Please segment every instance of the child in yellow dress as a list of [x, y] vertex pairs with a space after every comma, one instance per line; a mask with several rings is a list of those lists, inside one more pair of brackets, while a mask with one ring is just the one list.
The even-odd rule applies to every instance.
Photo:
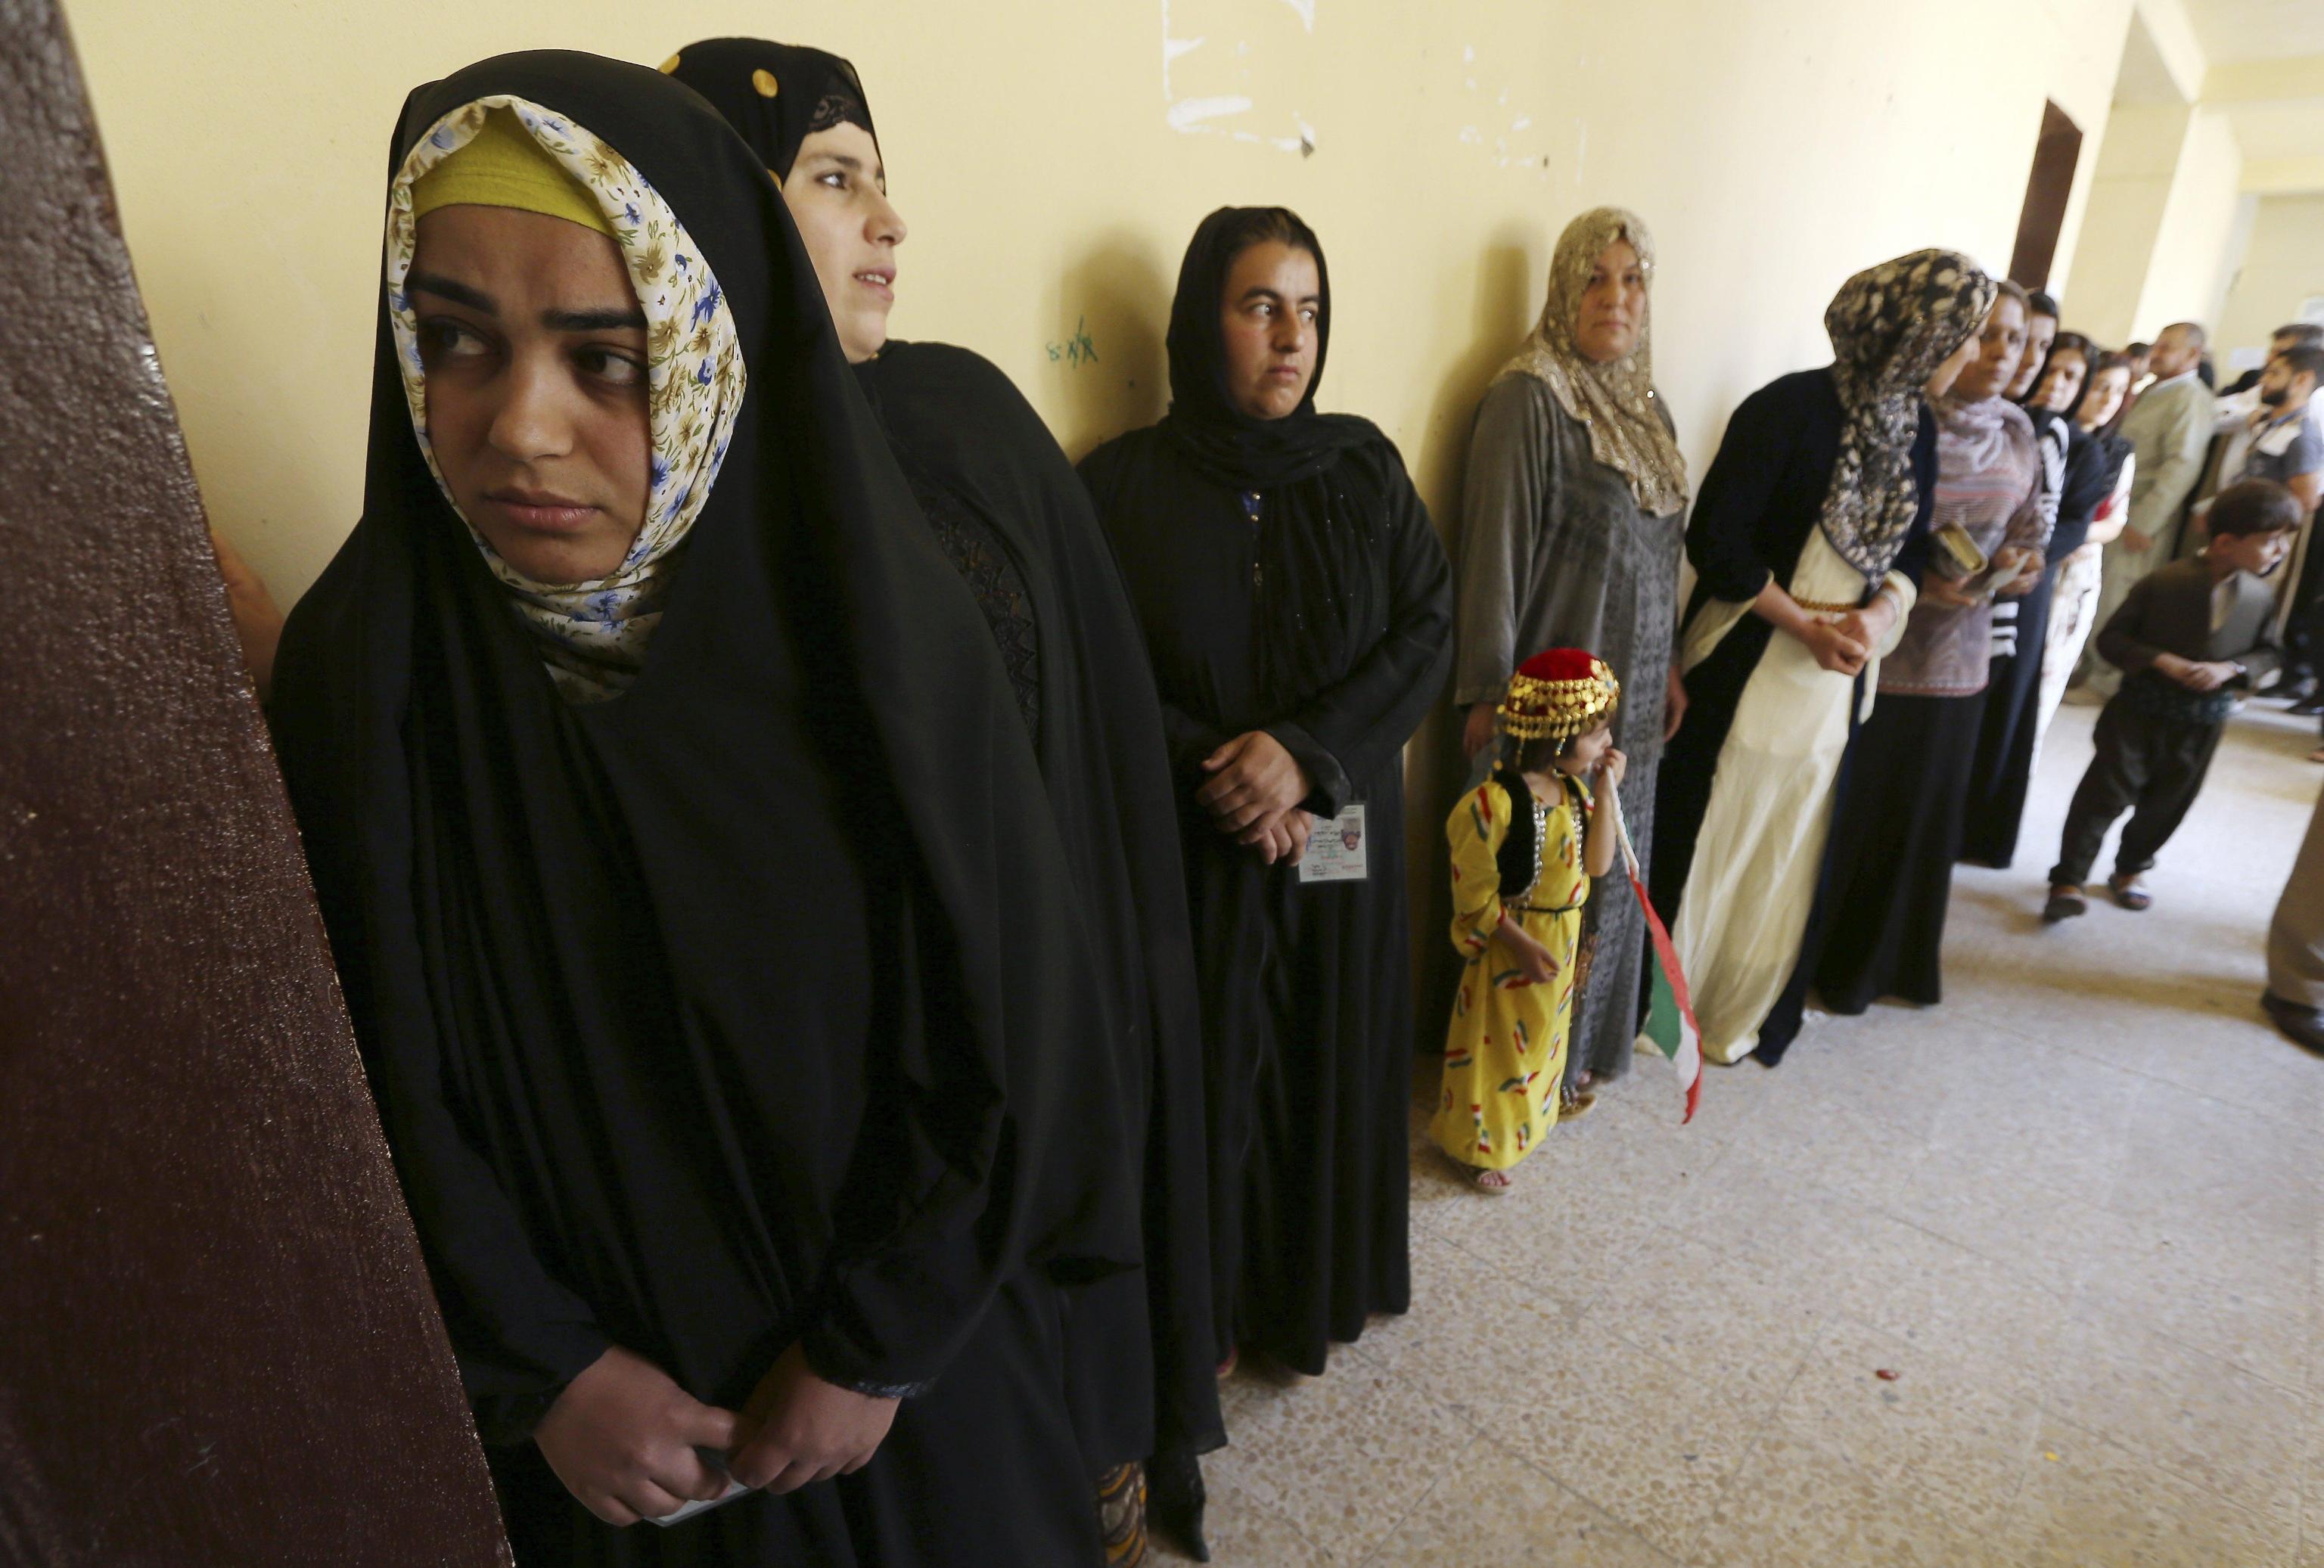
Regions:
[[1474, 1170], [1479, 1187], [1496, 1192], [1509, 1186], [1508, 1173], [1556, 1123], [1565, 1065], [1583, 906], [1592, 881], [1611, 870], [1618, 836], [1610, 825], [1592, 829], [1592, 778], [1609, 788], [1620, 784], [1627, 760], [1611, 743], [1610, 724], [1620, 687], [1605, 662], [1581, 650], [1559, 649], [1536, 655], [1513, 676], [1497, 714], [1502, 757], [1491, 778], [1463, 798], [1448, 820], [1454, 911], [1452, 937], [1467, 962], [1452, 1012], [1433, 1136], [1449, 1156]]

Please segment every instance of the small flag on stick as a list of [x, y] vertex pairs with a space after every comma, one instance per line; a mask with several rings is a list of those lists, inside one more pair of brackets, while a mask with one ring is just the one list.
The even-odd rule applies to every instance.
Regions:
[[1618, 791], [1606, 787], [1602, 797], [1610, 804], [1625, 871], [1645, 918], [1653, 951], [1652, 994], [1648, 1016], [1642, 1033], [1674, 1064], [1684, 1097], [1683, 1122], [1691, 1120], [1699, 1103], [1702, 1075], [1701, 1032], [1692, 1009], [1687, 983], [1667, 929], [1651, 902], [1640, 875], [1639, 863], [1621, 812]]

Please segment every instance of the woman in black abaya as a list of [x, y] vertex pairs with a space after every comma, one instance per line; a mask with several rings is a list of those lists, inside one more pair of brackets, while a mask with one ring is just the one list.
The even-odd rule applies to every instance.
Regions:
[[[290, 621], [276, 674], [277, 738], [378, 1103], [522, 1563], [1019, 1565], [1090, 1561], [1098, 1536], [1057, 1364], [1065, 1281], [1135, 1268], [1141, 1254], [1119, 1056], [1086, 1046], [1104, 1003], [1039, 774], [991, 638], [931, 538], [844, 364], [811, 266], [759, 161], [706, 106], [658, 74], [577, 54], [523, 54], [487, 61], [412, 94], [396, 135], [364, 513], [353, 537]], [[612, 567], [557, 576], [536, 567], [623, 512], [624, 429], [633, 429], [643, 520]], [[765, 1490], [662, 1530], [611, 1527], [723, 1490], [702, 1448]], [[458, 248], [483, 212], [539, 263], [494, 273], [508, 247]], [[594, 248], [630, 299], [558, 294]], [[466, 155], [456, 191], [429, 190]]]
[[976, 599], [1010, 672], [1097, 948], [1107, 961], [1105, 1037], [1135, 1065], [1133, 1120], [1145, 1122], [1147, 1268], [1076, 1291], [1067, 1324], [1069, 1387], [1093, 1476], [1101, 1479], [1114, 1561], [1134, 1560], [1136, 1476], [1121, 1473], [1154, 1453], [1157, 1516], [1189, 1543], [1200, 1534], [1192, 1457], [1223, 1443], [1214, 1375], [1199, 1019], [1167, 753], [1140, 634], [1088, 494], [1041, 420], [1002, 372], [972, 351], [945, 344], [896, 342], [886, 332], [906, 226], [888, 196], [884, 164], [861, 78], [849, 62], [816, 50], [743, 38], [689, 43], [662, 67], [719, 109], [778, 180], [816, 267], [845, 355], [945, 553]]
[[[1323, 1370], [1329, 1342], [1356, 1339], [1368, 1314], [1408, 1305], [1406, 1111], [1412, 1019], [1402, 814], [1402, 747], [1440, 692], [1450, 651], [1449, 566], [1393, 444], [1369, 421], [1314, 408], [1331, 326], [1328, 273], [1314, 233], [1285, 208], [1224, 208], [1203, 221], [1183, 263], [1168, 332], [1173, 405], [1163, 421], [1102, 445], [1081, 466], [1117, 550], [1153, 659], [1176, 774], [1203, 1001], [1209, 1095], [1217, 1339], [1312, 1374]], [[1358, 877], [1306, 880], [1325, 859]]]

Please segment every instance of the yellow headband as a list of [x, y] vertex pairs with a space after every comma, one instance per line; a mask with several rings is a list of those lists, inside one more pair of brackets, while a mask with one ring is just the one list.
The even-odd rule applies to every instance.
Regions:
[[507, 109], [493, 108], [477, 134], [420, 177], [411, 191], [415, 220], [440, 208], [462, 204], [508, 208], [561, 218], [611, 237], [617, 237], [592, 195], [544, 149]]

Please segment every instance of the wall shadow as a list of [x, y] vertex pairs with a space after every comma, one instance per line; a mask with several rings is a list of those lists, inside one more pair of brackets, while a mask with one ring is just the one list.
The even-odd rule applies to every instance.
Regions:
[[1118, 228], [1103, 234], [1065, 267], [1059, 279], [1056, 316], [1066, 324], [1079, 323], [1096, 352], [1093, 360], [1075, 365], [1069, 357], [1041, 367], [1056, 378], [1056, 438], [1075, 462], [1105, 439], [1159, 420], [1168, 404], [1166, 336], [1174, 280], [1152, 244], [1131, 229]]
[[[1418, 452], [1407, 454], [1416, 483], [1431, 505], [1433, 522], [1457, 569], [1463, 471], [1476, 409], [1490, 382], [1536, 320], [1540, 307], [1535, 280], [1545, 275], [1550, 231], [1514, 221], [1500, 227], [1480, 254], [1469, 342], [1436, 390]], [[1447, 939], [1452, 901], [1443, 851], [1443, 824], [1465, 783], [1470, 763], [1460, 752], [1461, 722], [1452, 707], [1449, 681], [1445, 692], [1406, 751], [1408, 889], [1413, 909], [1416, 1048], [1431, 1052], [1440, 1047], [1459, 964]]]

